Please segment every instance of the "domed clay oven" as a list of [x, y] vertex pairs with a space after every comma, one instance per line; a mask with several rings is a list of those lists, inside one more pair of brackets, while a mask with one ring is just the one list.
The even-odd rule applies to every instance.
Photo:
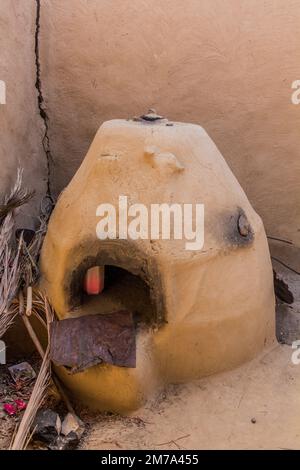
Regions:
[[[65, 339], [75, 348], [64, 355], [95, 355], [83, 366], [67, 370], [67, 359], [58, 366], [58, 372], [66, 385], [77, 398], [98, 409], [125, 411], [139, 407], [156, 387], [163, 383], [183, 382], [234, 367], [252, 358], [274, 339], [274, 303], [272, 271], [266, 237], [261, 219], [254, 211], [242, 189], [213, 142], [199, 125], [171, 122], [151, 113], [139, 119], [107, 121], [101, 126], [80, 168], [60, 197], [51, 217], [41, 256], [42, 285], [60, 319], [80, 319], [74, 331], [71, 322], [57, 322], [65, 327], [53, 341], [60, 352]], [[111, 204], [118, 209], [120, 195], [126, 196], [130, 205], [138, 203], [148, 207], [152, 204], [204, 204], [204, 247], [199, 250], [186, 250], [186, 239], [122, 239], [98, 240], [96, 230], [99, 219], [95, 211], [100, 204]], [[85, 282], [90, 271], [100, 266], [105, 286], [88, 296]], [[95, 341], [99, 343], [110, 327], [110, 341], [103, 359], [93, 350]], [[113, 359], [114, 354], [118, 357], [118, 343], [123, 338], [131, 359]], [[92, 317], [93, 326], [85, 327], [93, 314], [100, 318], [100, 327]], [[125, 309], [127, 317], [120, 327], [119, 321]], [[122, 332], [123, 325], [127, 328], [125, 337]]]

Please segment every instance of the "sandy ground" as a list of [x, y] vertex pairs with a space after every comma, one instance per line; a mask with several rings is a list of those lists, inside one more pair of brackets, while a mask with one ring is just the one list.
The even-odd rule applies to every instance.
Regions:
[[[161, 449], [300, 449], [300, 364], [297, 366], [292, 363], [291, 357], [294, 350], [290, 346], [277, 344], [252, 361], [234, 370], [182, 385], [170, 386], [143, 408], [128, 418], [117, 416], [95, 416], [81, 447], [85, 449]], [[280, 275], [289, 285], [296, 301], [290, 306], [277, 301], [277, 335], [289, 344], [300, 338], [300, 291], [299, 276], [277, 264], [275, 268]]]
[[[115, 416], [97, 416], [81, 446], [84, 449], [155, 449], [159, 450], [194, 449], [300, 449], [300, 366], [293, 365], [291, 358], [292, 350], [290, 346], [277, 345], [254, 360], [235, 370], [193, 382], [188, 384], [169, 387], [139, 411], [127, 418]], [[252, 423], [253, 418], [257, 421]]]
[[[293, 351], [292, 346], [276, 344], [257, 358], [235, 370], [216, 375], [187, 384], [169, 386], [150, 401], [142, 409], [127, 417], [109, 414], [94, 414], [87, 410], [75, 407], [79, 415], [87, 425], [87, 431], [80, 445], [81, 449], [105, 449], [110, 450], [149, 449], [165, 450], [190, 449], [300, 449], [300, 365], [294, 365], [291, 360]], [[277, 303], [277, 333], [281, 334], [288, 343], [300, 338], [300, 290], [299, 277], [290, 272], [281, 270], [282, 277], [289, 283], [296, 299], [292, 307]], [[0, 450], [8, 447], [14, 429], [21, 416], [9, 418], [2, 410], [0, 405]], [[16, 397], [19, 393], [12, 385], [3, 366], [0, 372], [0, 404]], [[20, 390], [21, 398], [24, 398], [24, 390]]]
[[[194, 449], [300, 449], [300, 365], [294, 365], [291, 360], [292, 347], [278, 344], [254, 360], [234, 370], [182, 385], [172, 385], [163, 390], [143, 408], [127, 417], [109, 414], [93, 414], [87, 410], [78, 413], [87, 425], [87, 431], [79, 448], [106, 450], [153, 449], [161, 450]], [[8, 418], [3, 411], [0, 415], [0, 448], [7, 448], [18, 418]]]

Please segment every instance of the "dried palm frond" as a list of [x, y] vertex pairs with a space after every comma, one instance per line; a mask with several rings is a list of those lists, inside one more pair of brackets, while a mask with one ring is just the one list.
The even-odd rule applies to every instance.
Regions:
[[19, 426], [18, 430], [12, 443], [10, 449], [13, 450], [23, 450], [26, 446], [28, 442], [28, 436], [30, 433], [31, 428], [37, 412], [41, 405], [44, 399], [46, 391], [50, 382], [51, 371], [50, 370], [50, 365], [49, 346], [48, 346], [36, 381], [29, 401], [26, 409], [22, 419]]
[[22, 285], [26, 287], [31, 286], [38, 280], [39, 276], [39, 266], [38, 268], [39, 257], [42, 245], [47, 228], [48, 221], [50, 214], [50, 210], [45, 212], [41, 212], [39, 219], [39, 226], [29, 244], [26, 244], [21, 234], [22, 242], [21, 271]]
[[18, 170], [16, 182], [10, 194], [4, 199], [4, 203], [0, 207], [0, 339], [4, 334], [13, 322], [17, 312], [11, 306], [12, 301], [18, 294], [19, 290], [32, 285], [36, 282], [39, 276], [38, 261], [43, 239], [47, 228], [47, 224], [51, 211], [52, 207], [45, 208], [41, 208], [41, 214], [39, 220], [39, 227], [28, 245], [24, 239], [22, 230], [18, 241], [15, 237], [15, 232], [14, 209], [29, 201], [33, 194], [32, 192], [22, 189], [22, 170]]
[[12, 322], [15, 314], [10, 309], [10, 305], [17, 292], [19, 284], [20, 275], [19, 265], [22, 239], [16, 247], [14, 239], [14, 223], [13, 210], [29, 200], [32, 194], [21, 189], [22, 181], [22, 171], [18, 170], [16, 182], [9, 195], [5, 198], [3, 203], [0, 207], [0, 337], [3, 335]]
[[3, 335], [12, 322], [16, 312], [9, 308], [18, 287], [19, 277], [18, 265], [19, 259], [19, 251], [14, 260], [11, 259], [9, 251], [6, 249], [3, 258], [0, 257], [0, 263], [4, 265], [5, 267], [2, 273], [0, 284], [0, 337]]
[[[36, 381], [29, 401], [26, 409], [10, 448], [12, 450], [21, 450], [25, 449], [30, 439], [30, 433], [37, 412], [43, 402], [48, 387], [50, 383], [51, 377], [50, 345], [50, 325], [54, 318], [54, 311], [49, 307], [47, 299], [42, 297], [42, 296], [39, 292], [38, 297], [43, 299], [44, 305], [42, 309], [46, 316], [46, 324], [48, 335], [48, 345], [45, 353], [43, 351], [38, 339], [37, 339], [33, 330], [31, 330], [30, 334], [40, 353], [43, 357], [43, 361]], [[19, 304], [19, 309], [24, 308], [24, 299], [22, 299]], [[24, 317], [27, 316], [23, 312]]]
[[3, 202], [0, 206], [0, 223], [10, 213], [15, 209], [27, 203], [34, 195], [34, 191], [30, 191], [26, 189], [22, 188], [23, 170], [19, 168], [17, 172], [17, 176], [16, 181], [9, 195], [5, 197]]
[[[40, 222], [38, 229], [30, 240], [26, 242], [23, 235], [24, 231], [20, 230], [20, 236], [16, 240], [15, 225], [15, 209], [28, 202], [34, 193], [22, 189], [22, 170], [18, 170], [16, 182], [10, 193], [0, 205], [0, 337], [4, 334], [12, 323], [17, 314], [21, 314], [28, 332], [43, 359], [42, 365], [26, 410], [10, 449], [23, 449], [27, 445], [29, 433], [36, 413], [44, 398], [46, 390], [51, 378], [49, 350], [50, 340], [49, 326], [54, 317], [54, 313], [47, 301], [40, 293], [32, 293], [32, 287], [36, 282], [39, 276], [38, 260], [43, 240], [47, 228], [47, 224], [53, 205], [41, 209]], [[44, 351], [27, 317], [34, 314], [48, 331], [48, 348]], [[24, 292], [27, 294], [26, 310], [24, 306]]]
[[0, 206], [0, 225], [7, 215], [11, 213], [15, 209], [27, 203], [34, 195], [34, 191], [30, 191], [22, 188], [23, 169], [18, 169], [16, 181], [14, 186], [11, 191], [9, 195], [4, 198], [4, 202]]

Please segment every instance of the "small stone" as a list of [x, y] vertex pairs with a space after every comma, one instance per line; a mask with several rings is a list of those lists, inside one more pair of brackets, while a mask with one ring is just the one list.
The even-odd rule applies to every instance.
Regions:
[[251, 421], [251, 423], [255, 424], [256, 422], [256, 418], [252, 418]]
[[69, 434], [73, 432], [74, 433], [78, 436], [78, 439], [80, 439], [84, 431], [84, 423], [75, 415], [71, 413], [68, 413], [64, 419], [62, 423], [61, 433], [65, 436], [69, 436]]
[[47, 447], [51, 450], [71, 450], [76, 448], [79, 443], [79, 439], [80, 440], [78, 436], [75, 432], [71, 431], [67, 436], [58, 436], [56, 440], [52, 441]]
[[32, 429], [34, 430], [33, 437], [35, 439], [47, 443], [51, 443], [56, 440], [59, 435], [61, 431], [61, 421], [59, 415], [55, 412], [49, 409], [41, 410], [38, 412], [33, 424]]
[[15, 383], [31, 381], [32, 380], [36, 377], [36, 374], [31, 365], [27, 362], [23, 362], [12, 366], [8, 368], [9, 371], [11, 376]]
[[238, 229], [241, 236], [246, 237], [248, 236], [251, 231], [251, 228], [249, 222], [244, 214], [241, 214], [238, 220]]

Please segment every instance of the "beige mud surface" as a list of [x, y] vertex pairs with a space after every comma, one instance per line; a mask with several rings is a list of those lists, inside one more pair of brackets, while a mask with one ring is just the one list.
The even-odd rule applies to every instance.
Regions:
[[[113, 416], [95, 417], [88, 434], [81, 447], [85, 449], [155, 449], [159, 450], [168, 449], [172, 450], [181, 449], [300, 449], [300, 365], [296, 366], [291, 363], [292, 347], [277, 345], [254, 360], [235, 370], [183, 385], [171, 386], [150, 403], [128, 418]], [[250, 421], [255, 417], [256, 423]]]
[[63, 189], [81, 162], [100, 124], [109, 119], [130, 117], [141, 114], [151, 107], [171, 120], [197, 123], [203, 126], [216, 144], [241, 184], [254, 208], [263, 219], [267, 234], [290, 239], [299, 247], [300, 189], [299, 182], [300, 160], [299, 134], [300, 120], [299, 106], [291, 104], [292, 82], [299, 79], [300, 44], [300, 2], [295, 0], [254, 0], [250, 1], [172, 0], [89, 0], [43, 0], [41, 11], [41, 77], [49, 118], [49, 133], [54, 163], [51, 168], [51, 183], [56, 192]]

